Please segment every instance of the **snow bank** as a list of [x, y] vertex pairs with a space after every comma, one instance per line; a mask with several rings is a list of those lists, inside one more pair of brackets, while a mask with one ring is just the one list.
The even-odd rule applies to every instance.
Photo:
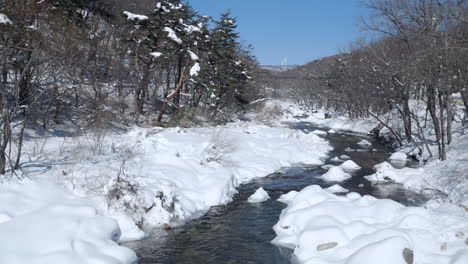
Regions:
[[42, 263], [53, 264], [71, 264], [94, 263], [99, 264], [136, 263], [137, 257], [132, 251], [117, 244], [120, 236], [120, 230], [116, 221], [110, 218], [98, 216], [95, 208], [87, 201], [65, 192], [58, 187], [29, 181], [19, 184], [0, 184], [0, 263], [17, 264], [38, 264]]
[[459, 264], [468, 263], [468, 248], [465, 241], [468, 236], [468, 213], [460, 208], [445, 204], [434, 205], [431, 209], [407, 207], [391, 200], [379, 199], [369, 196], [343, 197], [337, 196], [317, 186], [309, 186], [298, 193], [288, 194], [281, 200], [288, 205], [282, 212], [279, 221], [274, 227], [277, 237], [273, 240], [274, 244], [293, 249], [299, 263], [322, 264], [405, 264], [414, 258], [414, 264], [436, 263], [441, 264]]
[[270, 198], [267, 192], [261, 187], [257, 189], [256, 192], [249, 197], [248, 200], [249, 203], [258, 203], [263, 202], [269, 199]]
[[334, 113], [329, 112], [324, 109], [317, 109], [313, 111], [304, 107], [303, 108], [296, 104], [292, 102], [277, 100], [271, 100], [267, 103], [270, 105], [276, 104], [281, 106], [281, 108], [285, 109], [285, 115], [283, 115], [283, 121], [289, 121], [295, 119], [294, 117], [301, 116], [300, 120], [303, 121], [311, 122], [317, 125], [330, 128], [332, 129], [332, 133], [337, 130], [345, 130], [363, 133], [369, 133], [373, 128], [377, 126], [378, 122], [370, 118], [366, 119], [353, 120], [347, 117], [338, 115]]
[[350, 174], [345, 172], [342, 168], [338, 166], [334, 166], [330, 165], [330, 167], [327, 173], [323, 174], [321, 177], [323, 180], [333, 182], [341, 182], [351, 178], [351, 175]]
[[[94, 206], [101, 215], [109, 216], [117, 220], [122, 232], [121, 240], [141, 239], [144, 235], [135, 222], [151, 228], [166, 225], [179, 225], [191, 219], [201, 216], [212, 206], [229, 203], [236, 192], [236, 187], [240, 184], [258, 177], [263, 177], [273, 173], [279, 169], [297, 163], [314, 164], [321, 165], [331, 147], [325, 140], [316, 135], [284, 128], [274, 128], [252, 123], [240, 122], [221, 127], [183, 129], [179, 128], [135, 128], [123, 134], [108, 134], [99, 142], [91, 135], [75, 138], [48, 137], [43, 153], [34, 153], [41, 141], [25, 141], [24, 155], [34, 161], [30, 166], [22, 169], [35, 181], [56, 182], [77, 195], [92, 200]], [[100, 150], [96, 151], [96, 146], [101, 146]]]

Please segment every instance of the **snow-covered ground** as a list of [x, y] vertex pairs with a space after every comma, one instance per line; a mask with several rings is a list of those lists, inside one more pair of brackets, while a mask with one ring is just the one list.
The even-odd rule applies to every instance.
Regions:
[[85, 263], [94, 264], [117, 264], [136, 263], [136, 256], [134, 252], [117, 244], [120, 236], [120, 230], [116, 221], [110, 218], [99, 216], [93, 204], [88, 200], [77, 197], [57, 186], [50, 184], [46, 185], [27, 180], [19, 184], [1, 183], [0, 190], [0, 263], [9, 264], [81, 264]]
[[[29, 130], [24, 147], [22, 171], [0, 184], [0, 263], [132, 263], [135, 259], [134, 253], [117, 245], [117, 242], [144, 238], [144, 227], [173, 226], [202, 215], [212, 206], [230, 202], [239, 184], [271, 174], [283, 167], [294, 163], [321, 164], [331, 147], [325, 140], [314, 134], [283, 128], [270, 127], [253, 122], [240, 122], [218, 127], [182, 129], [178, 128], [133, 128], [123, 134], [99, 131], [84, 133], [77, 137], [71, 137], [52, 135], [40, 136]], [[17, 180], [17, 176], [28, 180]]]
[[299, 192], [294, 191], [282, 196], [279, 200], [287, 204], [287, 208], [282, 211], [279, 222], [274, 226], [277, 237], [273, 240], [274, 244], [293, 249], [299, 263], [322, 264], [407, 264], [411, 263], [420, 264], [463, 264], [468, 263], [468, 212], [452, 204], [442, 204], [434, 203], [428, 204], [427, 208], [415, 207], [406, 207], [394, 201], [386, 199], [379, 199], [369, 196], [361, 196], [356, 193], [350, 193], [345, 196], [337, 196], [330, 190], [325, 190], [315, 185], [306, 188]]
[[[415, 191], [424, 191], [429, 189], [439, 191], [446, 195], [449, 201], [458, 205], [468, 208], [468, 151], [468, 134], [465, 134], [468, 122], [462, 120], [467, 118], [464, 113], [463, 106], [459, 98], [454, 98], [456, 108], [454, 121], [452, 125], [453, 137], [453, 142], [447, 148], [447, 160], [441, 161], [437, 159], [438, 152], [436, 143], [429, 146], [433, 154], [433, 158], [429, 158], [426, 150], [422, 155], [421, 159], [427, 159], [428, 161], [422, 168], [412, 169], [411, 168], [397, 169], [393, 168], [390, 164], [383, 164], [376, 167], [377, 173], [368, 179], [375, 182], [382, 181], [393, 181], [398, 182]], [[312, 111], [299, 107], [293, 103], [289, 102], [272, 100], [268, 102], [267, 107], [271, 108], [276, 105], [283, 109], [285, 113], [282, 118], [283, 121], [291, 120], [295, 116], [300, 118], [300, 120], [311, 122], [318, 125], [331, 128], [335, 130], [347, 130], [357, 132], [368, 133], [379, 124], [373, 118], [358, 120], [352, 120], [347, 117], [334, 113], [330, 113], [322, 109]], [[400, 150], [389, 157], [393, 163], [400, 165], [405, 161], [406, 154], [413, 155], [417, 149], [413, 143], [409, 144], [406, 143]], [[413, 112], [419, 117], [421, 124], [425, 123], [424, 119], [426, 115], [425, 106], [423, 102], [411, 101], [410, 106]], [[428, 140], [433, 140], [435, 136], [430, 119], [427, 124], [424, 130], [425, 136]], [[383, 119], [388, 119], [390, 124], [394, 125], [399, 122], [397, 114], [391, 113]], [[330, 114], [329, 118], [325, 118], [325, 114]], [[367, 142], [360, 142], [358, 143], [364, 144]], [[424, 150], [423, 145], [419, 147]]]

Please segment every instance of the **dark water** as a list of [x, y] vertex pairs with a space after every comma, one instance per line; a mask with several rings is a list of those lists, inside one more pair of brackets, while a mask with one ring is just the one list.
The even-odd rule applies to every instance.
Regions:
[[[310, 185], [316, 184], [326, 187], [333, 185], [322, 181], [318, 177], [327, 171], [320, 166], [298, 165], [294, 167], [284, 169], [268, 177], [262, 178], [243, 185], [238, 189], [239, 193], [234, 197], [233, 202], [227, 205], [213, 207], [208, 213], [201, 218], [190, 222], [183, 226], [167, 231], [155, 230], [148, 239], [126, 244], [137, 252], [140, 257], [140, 263], [207, 263], [238, 264], [261, 263], [291, 263], [291, 251], [274, 246], [269, 242], [276, 236], [272, 228], [279, 219], [280, 212], [286, 206], [276, 200], [279, 196], [293, 190], [300, 190]], [[363, 168], [352, 173], [353, 177], [339, 185], [352, 191], [358, 192], [362, 195], [369, 194], [379, 198], [388, 198], [407, 205], [419, 205], [426, 201], [426, 197], [404, 190], [399, 184], [389, 184], [373, 186], [362, 177], [371, 174], [373, 166], [386, 160], [388, 156], [388, 149], [365, 135], [341, 132], [336, 134], [330, 134], [324, 137], [333, 145], [334, 149], [329, 155], [331, 159], [336, 156], [346, 155]], [[251, 204], [245, 201], [258, 187], [263, 187], [269, 194], [271, 198], [265, 202], [257, 204]], [[288, 123], [291, 128], [305, 131], [318, 129], [309, 123], [303, 122]], [[362, 138], [372, 142], [371, 152], [357, 144]], [[326, 164], [338, 164], [327, 159]]]

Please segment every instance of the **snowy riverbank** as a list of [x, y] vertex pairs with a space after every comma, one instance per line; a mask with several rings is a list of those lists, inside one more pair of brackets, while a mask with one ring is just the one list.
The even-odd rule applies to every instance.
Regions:
[[[314, 134], [308, 134], [286, 128], [275, 128], [253, 123], [237, 122], [222, 127], [185, 129], [135, 128], [121, 134], [84, 134], [78, 137], [38, 136], [31, 133], [25, 143], [24, 159], [29, 160], [23, 166], [22, 174], [17, 175], [31, 180], [19, 181], [13, 178], [0, 184], [0, 236], [10, 238], [9, 246], [0, 245], [0, 263], [32, 263], [30, 259], [52, 263], [131, 263], [136, 259], [133, 252], [118, 246], [115, 242], [141, 239], [144, 235], [142, 227], [161, 227], [181, 224], [188, 220], [198, 217], [208, 210], [211, 206], [228, 203], [236, 192], [236, 186], [257, 177], [263, 177], [294, 163], [321, 164], [327, 153], [331, 148], [325, 140]], [[22, 250], [24, 240], [28, 241], [28, 250]], [[16, 232], [11, 233], [11, 226]]]
[[310, 186], [299, 192], [294, 191], [282, 196], [280, 200], [288, 205], [282, 212], [279, 221], [274, 228], [277, 235], [273, 242], [278, 245], [293, 249], [295, 258], [301, 263], [320, 264], [334, 263], [339, 264], [408, 264], [412, 263], [425, 264], [461, 264], [468, 263], [468, 212], [452, 204], [444, 204], [432, 203], [423, 208], [417, 207], [406, 207], [394, 201], [385, 199], [377, 199], [371, 196], [361, 196], [356, 193], [350, 193], [345, 196], [337, 196], [319, 186]]
[[[439, 191], [447, 197], [446, 201], [468, 208], [468, 151], [468, 134], [464, 134], [468, 128], [467, 123], [462, 120], [465, 118], [463, 108], [460, 102], [455, 101], [458, 106], [452, 126], [453, 134], [453, 141], [447, 148], [447, 160], [441, 161], [437, 159], [438, 152], [436, 144], [432, 141], [435, 137], [433, 129], [431, 126], [431, 121], [427, 121], [427, 126], [424, 131], [426, 137], [429, 141], [429, 147], [434, 156], [430, 159], [426, 150], [420, 158], [428, 161], [419, 168], [413, 168], [395, 169], [389, 164], [382, 164], [376, 167], [377, 174], [367, 178], [374, 183], [392, 181], [401, 183], [406, 187], [412, 190], [422, 192], [428, 190], [434, 190]], [[357, 120], [352, 120], [346, 117], [335, 114], [330, 114], [329, 118], [325, 118], [326, 111], [320, 109], [314, 112], [306, 109], [302, 109], [295, 104], [279, 101], [270, 101], [268, 105], [278, 105], [287, 110], [287, 114], [283, 116], [285, 122], [295, 116], [300, 116], [300, 120], [331, 128], [337, 130], [345, 130], [363, 133], [369, 133], [373, 128], [377, 126], [378, 122], [372, 118]], [[417, 113], [421, 123], [424, 123], [425, 113], [425, 107], [412, 100], [411, 107], [413, 112]], [[414, 143], [406, 144], [398, 150], [406, 156], [414, 155], [418, 150]], [[396, 123], [395, 116], [388, 116], [391, 123]], [[405, 162], [405, 158], [398, 163]], [[424, 146], [418, 146], [424, 150]]]

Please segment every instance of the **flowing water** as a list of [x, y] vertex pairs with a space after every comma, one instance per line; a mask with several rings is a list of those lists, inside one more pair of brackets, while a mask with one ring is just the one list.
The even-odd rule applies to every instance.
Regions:
[[[284, 249], [274, 246], [269, 242], [276, 236], [272, 228], [279, 219], [280, 212], [286, 206], [276, 200], [279, 196], [293, 190], [298, 191], [310, 185], [317, 184], [323, 187], [328, 187], [332, 185], [321, 180], [318, 176], [328, 171], [320, 166], [298, 165], [293, 167], [285, 168], [274, 174], [245, 184], [238, 188], [239, 192], [230, 204], [213, 207], [201, 218], [190, 222], [183, 226], [174, 228], [168, 231], [156, 230], [145, 240], [125, 244], [137, 252], [141, 264], [166, 263], [240, 264], [259, 263], [291, 263], [291, 250]], [[386, 160], [388, 156], [388, 149], [371, 138], [361, 134], [341, 132], [324, 136], [335, 149], [329, 153], [330, 158], [346, 155], [363, 168], [352, 173], [354, 177], [339, 184], [348, 190], [357, 192], [363, 195], [367, 194], [380, 198], [388, 198], [407, 205], [420, 205], [426, 201], [426, 197], [403, 189], [401, 185], [395, 184], [372, 185], [362, 177], [373, 173], [372, 166]], [[258, 187], [263, 187], [269, 194], [271, 198], [265, 202], [257, 204], [251, 204], [245, 201]], [[307, 122], [295, 122], [287, 124], [292, 128], [307, 131], [320, 129]], [[364, 148], [356, 144], [364, 138], [372, 143], [371, 148]], [[335, 165], [340, 164], [329, 159], [324, 163]]]

